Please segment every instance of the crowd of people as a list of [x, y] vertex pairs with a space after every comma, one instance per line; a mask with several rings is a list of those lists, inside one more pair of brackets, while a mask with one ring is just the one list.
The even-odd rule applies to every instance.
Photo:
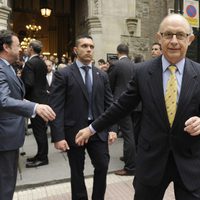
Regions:
[[0, 199], [7, 200], [12, 200], [16, 182], [19, 149], [24, 143], [25, 119], [30, 118], [32, 131], [37, 145], [37, 153], [32, 157], [27, 157], [26, 168], [38, 167], [49, 164], [48, 153], [47, 126], [50, 126], [52, 141], [56, 149], [66, 152], [69, 160], [72, 200], [87, 200], [88, 196], [84, 178], [85, 151], [87, 151], [94, 169], [92, 200], [103, 200], [106, 189], [106, 179], [110, 158], [108, 145], [113, 143], [120, 134], [123, 139], [123, 155], [118, 158], [124, 162], [124, 168], [116, 171], [115, 175], [126, 176], [135, 176], [133, 184], [135, 191], [134, 200], [162, 200], [166, 189], [170, 182], [174, 183], [175, 196], [177, 200], [195, 200], [200, 199], [200, 141], [199, 137], [200, 133], [200, 103], [199, 99], [200, 65], [187, 58], [186, 54], [188, 47], [194, 39], [192, 29], [186, 19], [178, 14], [171, 14], [164, 18], [156, 35], [158, 42], [153, 43], [151, 51], [152, 59], [145, 61], [143, 55], [139, 54], [135, 56], [133, 62], [129, 57], [129, 47], [125, 44], [119, 44], [116, 49], [117, 59], [109, 59], [106, 63], [104, 59], [98, 59], [98, 67], [95, 67], [93, 57], [95, 45], [91, 36], [84, 35], [77, 38], [73, 51], [73, 58], [69, 59], [62, 57], [61, 64], [55, 56], [42, 56], [42, 43], [38, 40], [31, 41], [21, 57], [22, 63], [20, 59], [20, 50], [19, 39], [12, 31], [0, 30], [0, 166], [0, 187]]

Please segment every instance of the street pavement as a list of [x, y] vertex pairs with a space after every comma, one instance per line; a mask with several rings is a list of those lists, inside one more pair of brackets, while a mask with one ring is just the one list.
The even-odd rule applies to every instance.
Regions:
[[[34, 156], [36, 152], [36, 145], [35, 140], [32, 134], [27, 136], [26, 137], [24, 146], [20, 150], [21, 153], [19, 161], [19, 168], [17, 180], [17, 185], [13, 200], [71, 200], [70, 187], [70, 171], [67, 157], [66, 153], [60, 152], [54, 148], [53, 144], [50, 141], [50, 135], [49, 138], [49, 164], [47, 165], [35, 168], [25, 168], [26, 158], [29, 157]], [[112, 145], [110, 145], [110, 162], [107, 179], [107, 188], [105, 198], [105, 200], [133, 200], [134, 190], [132, 186], [133, 176], [115, 176], [114, 171], [123, 168], [123, 162], [118, 159], [122, 154], [123, 140], [119, 137], [116, 142]], [[93, 168], [86, 152], [85, 171], [86, 183], [89, 198], [90, 200], [92, 189], [92, 180]], [[164, 200], [174, 200], [173, 185], [171, 184], [167, 190], [165, 195]]]

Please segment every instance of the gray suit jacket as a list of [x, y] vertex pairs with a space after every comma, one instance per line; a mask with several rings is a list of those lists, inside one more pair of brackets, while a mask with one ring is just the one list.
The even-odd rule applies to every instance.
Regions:
[[17, 149], [23, 145], [24, 139], [25, 128], [24, 123], [25, 122], [24, 117], [31, 117], [34, 111], [35, 103], [23, 100], [25, 91], [22, 81], [16, 76], [10, 66], [7, 66], [4, 61], [0, 59], [0, 151], [14, 150]]

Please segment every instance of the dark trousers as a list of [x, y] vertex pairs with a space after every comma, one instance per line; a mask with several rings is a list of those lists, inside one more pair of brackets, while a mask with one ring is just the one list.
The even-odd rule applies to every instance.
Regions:
[[124, 160], [125, 164], [124, 169], [131, 172], [135, 171], [135, 158], [136, 154], [135, 143], [133, 129], [132, 119], [130, 115], [127, 116], [119, 121], [118, 125], [120, 126], [120, 131], [121, 129], [123, 140], [124, 138], [123, 148]]
[[36, 156], [38, 160], [44, 160], [48, 159], [48, 145], [47, 128], [47, 123], [39, 116], [37, 114], [35, 118], [31, 118], [31, 124], [34, 136], [36, 140], [37, 146], [38, 147]]
[[83, 147], [70, 147], [70, 150], [68, 151], [68, 155], [71, 173], [71, 182], [72, 196], [72, 200], [88, 200], [87, 190], [85, 184], [84, 179], [84, 175], [83, 170], [84, 172], [85, 153], [85, 149], [87, 149], [87, 151], [91, 160], [93, 167], [94, 165], [93, 187], [92, 200], [104, 200], [104, 198], [106, 187], [106, 179], [109, 161], [108, 143], [107, 142], [103, 142], [98, 139], [90, 141]]
[[0, 199], [3, 200], [12, 200], [15, 188], [16, 183], [17, 171], [18, 162], [19, 154], [19, 150], [13, 150], [11, 151], [0, 151]]
[[150, 186], [146, 185], [135, 178], [133, 183], [135, 190], [135, 195], [134, 200], [162, 200], [165, 192], [170, 182], [174, 182], [174, 188], [175, 196], [176, 200], [200, 200], [200, 189], [191, 192], [186, 189], [182, 181], [176, 166], [172, 153], [170, 153], [165, 173], [162, 182], [157, 186]]

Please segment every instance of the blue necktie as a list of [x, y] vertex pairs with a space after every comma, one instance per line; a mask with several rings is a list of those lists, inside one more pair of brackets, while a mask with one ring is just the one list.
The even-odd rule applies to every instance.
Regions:
[[85, 86], [86, 86], [89, 98], [89, 103], [88, 118], [89, 120], [93, 120], [92, 109], [92, 85], [91, 78], [89, 74], [89, 71], [90, 67], [88, 66], [82, 66], [82, 70], [83, 68], [85, 72]]

